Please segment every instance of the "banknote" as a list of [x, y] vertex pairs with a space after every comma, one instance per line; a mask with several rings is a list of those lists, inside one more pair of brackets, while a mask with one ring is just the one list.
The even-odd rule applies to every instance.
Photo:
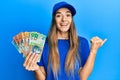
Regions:
[[30, 33], [29, 42], [29, 46], [31, 47], [31, 51], [34, 53], [39, 54], [40, 58], [39, 56], [39, 60], [40, 60], [42, 53], [42, 52], [46, 38], [46, 36], [37, 32], [32, 32]]
[[45, 42], [46, 39], [46, 35], [36, 32], [20, 32], [20, 33], [14, 36], [13, 39], [12, 43], [18, 51], [18, 52], [23, 54], [23, 57], [27, 57], [25, 56], [30, 52], [34, 53], [39, 54], [39, 58], [38, 63], [40, 61], [41, 57]]

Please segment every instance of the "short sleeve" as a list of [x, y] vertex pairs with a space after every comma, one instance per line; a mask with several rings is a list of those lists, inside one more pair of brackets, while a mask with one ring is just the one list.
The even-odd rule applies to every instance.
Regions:
[[79, 51], [81, 62], [81, 64], [82, 68], [85, 64], [88, 58], [90, 51], [88, 40], [82, 37], [79, 37]]

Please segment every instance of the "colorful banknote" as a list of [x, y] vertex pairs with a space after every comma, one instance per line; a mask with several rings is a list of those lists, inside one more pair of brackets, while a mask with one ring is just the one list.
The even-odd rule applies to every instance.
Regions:
[[34, 53], [39, 54], [39, 60], [37, 61], [40, 61], [41, 57], [45, 42], [46, 38], [46, 35], [36, 32], [22, 32], [13, 37], [12, 45], [13, 44], [15, 46], [19, 53], [22, 53], [25, 58], [27, 54], [31, 52]]

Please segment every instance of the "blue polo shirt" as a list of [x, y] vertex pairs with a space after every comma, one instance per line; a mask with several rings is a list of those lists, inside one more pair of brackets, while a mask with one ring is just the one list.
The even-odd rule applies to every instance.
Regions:
[[78, 53], [80, 57], [80, 60], [76, 59], [74, 65], [74, 75], [70, 76], [70, 75], [68, 76], [65, 70], [65, 62], [66, 56], [68, 52], [70, 45], [70, 40], [68, 39], [69, 40], [62, 39], [58, 39], [58, 48], [60, 59], [60, 68], [59, 73], [57, 77], [54, 77], [51, 67], [49, 70], [49, 73], [47, 72], [48, 70], [47, 71], [48, 67], [48, 63], [49, 53], [49, 48], [47, 38], [46, 40], [43, 51], [41, 58], [41, 60], [38, 64], [39, 66], [43, 66], [44, 67], [47, 74], [46, 79], [47, 80], [80, 80], [80, 75], [79, 77], [78, 71], [80, 67], [83, 67], [86, 62], [87, 59], [89, 55], [90, 49], [89, 50], [89, 45], [87, 39], [86, 39], [82, 37], [77, 37], [79, 38], [79, 42]]

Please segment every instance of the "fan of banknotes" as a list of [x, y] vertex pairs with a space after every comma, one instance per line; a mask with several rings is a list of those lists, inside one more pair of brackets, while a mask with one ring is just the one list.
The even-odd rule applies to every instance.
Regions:
[[13, 37], [13, 38], [12, 44], [15, 46], [19, 53], [22, 53], [25, 58], [27, 54], [31, 52], [34, 53], [39, 54], [39, 58], [38, 62], [39, 62], [42, 54], [42, 52], [46, 38], [46, 35], [36, 32], [22, 32]]

